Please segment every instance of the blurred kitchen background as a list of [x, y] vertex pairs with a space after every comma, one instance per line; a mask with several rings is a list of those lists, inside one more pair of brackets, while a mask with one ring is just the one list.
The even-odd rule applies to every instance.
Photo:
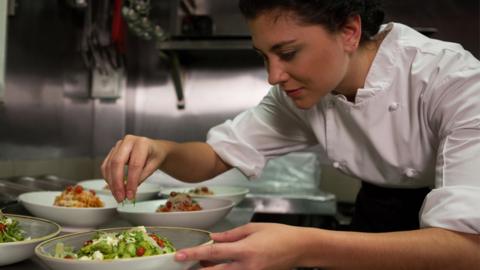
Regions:
[[[236, 0], [153, 0], [149, 1], [89, 0], [0, 0], [0, 178], [48, 175], [76, 181], [101, 177], [99, 168], [103, 159], [117, 140], [128, 134], [180, 141], [204, 140], [210, 127], [214, 126], [257, 104], [269, 89], [262, 60], [251, 48], [246, 26], [238, 10]], [[476, 56], [480, 57], [480, 5], [478, 0], [402, 0], [386, 0], [387, 21], [401, 22], [417, 28], [425, 34], [436, 38], [460, 43]], [[311, 166], [304, 172], [316, 188], [335, 195], [337, 203], [353, 203], [359, 184], [357, 180], [345, 176], [328, 166]], [[292, 160], [292, 167], [303, 169], [302, 165], [296, 156]], [[264, 178], [272, 182], [283, 180], [268, 173]], [[240, 173], [233, 172], [230, 177], [246, 181]], [[317, 164], [306, 153], [309, 164]]]

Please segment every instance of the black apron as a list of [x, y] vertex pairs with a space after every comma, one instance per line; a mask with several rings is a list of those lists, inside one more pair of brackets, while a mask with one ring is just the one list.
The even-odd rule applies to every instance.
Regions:
[[362, 181], [362, 185], [356, 199], [354, 215], [351, 224], [350, 229], [354, 231], [365, 232], [388, 232], [397, 231], [414, 230], [419, 228], [419, 212], [426, 195], [432, 190], [427, 187], [423, 188], [411, 189], [387, 188], [376, 186]]

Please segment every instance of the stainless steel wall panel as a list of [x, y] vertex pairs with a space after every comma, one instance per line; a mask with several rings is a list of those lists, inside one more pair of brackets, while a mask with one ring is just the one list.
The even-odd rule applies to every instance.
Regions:
[[[143, 46], [141, 50], [130, 51], [133, 55], [129, 55], [127, 59], [134, 59], [135, 63], [129, 63], [130, 71], [129, 84], [127, 96], [127, 133], [156, 138], [160, 138], [181, 141], [204, 140], [209, 129], [213, 126], [233, 117], [242, 111], [257, 104], [270, 88], [266, 80], [266, 74], [261, 57], [252, 51], [178, 51], [182, 69], [186, 107], [182, 110], [177, 109], [175, 90], [170, 73], [168, 64], [159, 56], [154, 46]], [[140, 46], [141, 40], [129, 45], [135, 48]]]
[[185, 90], [186, 107], [183, 111], [176, 108], [176, 99], [173, 85], [170, 80], [166, 83], [151, 87], [139, 85], [136, 89], [136, 108], [132, 133], [152, 137], [168, 139], [179, 141], [204, 140], [209, 128], [220, 123], [257, 104], [267, 92], [269, 88], [264, 76], [265, 72], [263, 68], [247, 70], [190, 70], [186, 71]]
[[[56, 159], [74, 157], [91, 157], [95, 154], [94, 147], [107, 143], [94, 144], [96, 137], [109, 142], [124, 134], [124, 119], [121, 115], [124, 110], [124, 102], [98, 102], [89, 98], [89, 73], [79, 52], [79, 45], [83, 22], [79, 12], [62, 5], [63, 1], [47, 0], [39, 1], [20, 1], [14, 17], [9, 17], [8, 36], [8, 44], [5, 103], [0, 110], [0, 160], [29, 160]], [[111, 129], [107, 132], [101, 128], [95, 133], [95, 127], [106, 127]], [[113, 108], [114, 113], [105, 113]], [[96, 117], [95, 112], [101, 113], [100, 117]]]

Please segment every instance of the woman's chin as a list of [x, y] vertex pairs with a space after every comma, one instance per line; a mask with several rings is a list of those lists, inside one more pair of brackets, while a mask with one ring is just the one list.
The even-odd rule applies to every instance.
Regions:
[[299, 99], [292, 99], [293, 102], [298, 109], [307, 110], [315, 106], [317, 103], [316, 101], [309, 99], [301, 98], [297, 98]]

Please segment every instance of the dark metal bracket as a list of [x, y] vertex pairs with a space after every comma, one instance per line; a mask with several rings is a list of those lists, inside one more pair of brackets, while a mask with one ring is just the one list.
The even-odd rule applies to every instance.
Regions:
[[177, 98], [177, 107], [180, 111], [181, 110], [185, 109], [185, 103], [183, 83], [182, 69], [178, 55], [175, 51], [170, 51], [165, 53], [168, 59], [170, 67], [171, 75], [173, 81], [176, 94]]

